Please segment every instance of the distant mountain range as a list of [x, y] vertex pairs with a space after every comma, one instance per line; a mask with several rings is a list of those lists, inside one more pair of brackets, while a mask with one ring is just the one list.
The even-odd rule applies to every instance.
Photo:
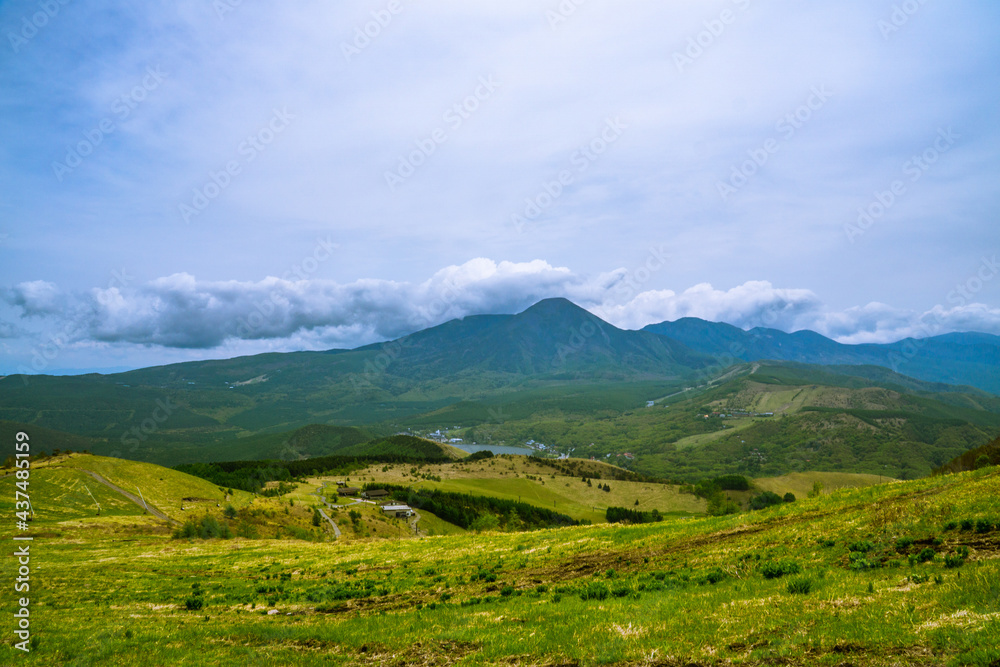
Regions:
[[[167, 464], [252, 458], [314, 456], [373, 437], [383, 437], [408, 428], [429, 433], [436, 428], [465, 429], [464, 437], [490, 443], [549, 442], [568, 449], [584, 443], [587, 456], [635, 455], [635, 465], [666, 476], [742, 470], [753, 455], [745, 447], [767, 452], [771, 473], [789, 469], [882, 470], [919, 451], [919, 462], [903, 473], [921, 473], [995, 437], [1000, 425], [1000, 337], [981, 334], [953, 334], [884, 345], [843, 345], [810, 331], [749, 330], [692, 318], [656, 324], [637, 331], [619, 329], [565, 299], [546, 299], [515, 315], [477, 315], [454, 320], [395, 340], [352, 350], [281, 353], [167, 365], [107, 375], [55, 376], [10, 376], [0, 380], [0, 422], [4, 430], [33, 426], [55, 447], [88, 448], [95, 452]], [[743, 426], [739, 436], [725, 423], [699, 417], [698, 412], [736, 410], [749, 401], [757, 412], [773, 411], [782, 421]], [[325, 430], [322, 442], [302, 437], [313, 424], [363, 428], [365, 432]]]
[[923, 380], [976, 387], [1000, 395], [1000, 336], [978, 333], [953, 333], [922, 339], [909, 338], [890, 344], [844, 345], [808, 330], [789, 333], [767, 328], [756, 328], [746, 331], [725, 323], [716, 323], [694, 318], [683, 318], [676, 321], [647, 325], [643, 330], [661, 335], [682, 343], [695, 351], [723, 360], [781, 360], [823, 365], [871, 365], [889, 368], [898, 373]]

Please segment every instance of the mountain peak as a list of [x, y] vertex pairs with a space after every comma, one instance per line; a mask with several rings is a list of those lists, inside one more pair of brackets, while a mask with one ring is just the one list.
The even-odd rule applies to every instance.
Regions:
[[540, 300], [525, 310], [520, 314], [535, 313], [533, 314], [543, 313], [547, 314], [552, 313], [572, 313], [589, 312], [567, 299], [562, 297], [553, 297]]

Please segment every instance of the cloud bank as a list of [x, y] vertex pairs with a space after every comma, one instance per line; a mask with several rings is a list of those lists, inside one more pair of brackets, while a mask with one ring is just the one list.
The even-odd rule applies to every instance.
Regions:
[[640, 328], [647, 324], [686, 317], [726, 322], [745, 329], [762, 326], [788, 331], [811, 329], [845, 343], [884, 342], [956, 331], [978, 331], [1000, 335], [1000, 309], [974, 302], [940, 305], [921, 313], [876, 302], [833, 312], [809, 289], [775, 287], [768, 281], [749, 281], [728, 289], [718, 289], [704, 282], [680, 291], [646, 289], [622, 301], [620, 288], [627, 274], [624, 268], [590, 277], [542, 260], [515, 262], [476, 258], [459, 265], [448, 265], [420, 283], [367, 279], [342, 284], [329, 280], [268, 277], [258, 281], [203, 281], [183, 272], [133, 286], [114, 286], [73, 293], [41, 281], [19, 283], [3, 292], [4, 301], [19, 310], [24, 323], [43, 322], [64, 333], [68, 344], [127, 344], [182, 349], [239, 351], [242, 342], [265, 341], [284, 349], [350, 347], [391, 339], [463, 316], [487, 313], [517, 313], [545, 297], [565, 297], [621, 328]]

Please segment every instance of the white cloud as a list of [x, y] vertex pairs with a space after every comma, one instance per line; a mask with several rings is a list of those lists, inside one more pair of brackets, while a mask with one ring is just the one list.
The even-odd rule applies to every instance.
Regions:
[[750, 281], [725, 291], [716, 289], [707, 283], [698, 284], [678, 294], [670, 290], [642, 292], [627, 304], [597, 308], [594, 312], [614, 323], [627, 328], [640, 328], [648, 324], [687, 317], [695, 317], [707, 320], [726, 322], [742, 328], [761, 326], [792, 330], [822, 306], [820, 300], [811, 290], [776, 288], [768, 281]]
[[1000, 310], [976, 303], [947, 308], [940, 306], [923, 313], [875, 303], [834, 312], [826, 308], [818, 295], [806, 289], [776, 287], [766, 281], [750, 281], [723, 291], [703, 282], [681, 291], [647, 290], [621, 305], [613, 300], [626, 272], [622, 269], [589, 277], [541, 260], [515, 262], [478, 258], [443, 268], [421, 283], [366, 279], [344, 284], [326, 280], [293, 280], [271, 277], [258, 281], [201, 281], [186, 272], [163, 277], [135, 287], [111, 287], [70, 295], [48, 282], [23, 283], [7, 291], [7, 301], [21, 309], [22, 318], [43, 318], [74, 335], [77, 343], [211, 350], [230, 357], [269, 349], [318, 349], [350, 347], [391, 339], [453, 319], [481, 313], [517, 313], [545, 297], [566, 297], [619, 327], [637, 329], [651, 323], [687, 317], [726, 322], [745, 329], [761, 326], [790, 331], [808, 328], [845, 343], [890, 342], [909, 336], [922, 337], [954, 331], [977, 331], [1000, 334]]

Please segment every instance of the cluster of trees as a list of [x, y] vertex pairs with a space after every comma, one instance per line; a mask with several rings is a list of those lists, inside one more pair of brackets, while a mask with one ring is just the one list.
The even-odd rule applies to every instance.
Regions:
[[661, 522], [663, 518], [659, 511], [655, 509], [650, 512], [640, 511], [626, 508], [616, 507], [609, 507], [606, 511], [606, 518], [609, 523], [644, 523]]
[[224, 463], [197, 463], [180, 465], [175, 468], [179, 471], [205, 479], [221, 487], [233, 488], [255, 493], [260, 492], [269, 481], [290, 482], [292, 478], [290, 471], [279, 462], [253, 462], [258, 465], [251, 465], [234, 467]]
[[266, 460], [184, 464], [174, 467], [179, 471], [205, 479], [219, 486], [238, 489], [259, 494], [268, 482], [289, 482], [309, 476], [322, 474], [339, 475], [348, 475], [352, 472], [363, 469], [371, 464], [414, 463], [437, 463], [452, 462], [447, 457], [439, 460], [390, 454], [363, 456], [327, 456], [291, 461]]
[[793, 502], [797, 499], [791, 492], [787, 493], [782, 497], [776, 493], [769, 491], [765, 491], [752, 497], [748, 503], [749, 510], [760, 510], [775, 505], [779, 505], [786, 502]]
[[681, 486], [681, 492], [691, 493], [708, 501], [708, 513], [715, 516], [738, 513], [740, 510], [740, 505], [726, 495], [723, 491], [745, 491], [751, 488], [750, 480], [744, 476], [729, 474], [710, 479], [704, 479], [693, 485]]
[[366, 491], [369, 487], [386, 489], [397, 500], [419, 509], [424, 509], [444, 520], [469, 530], [489, 530], [522, 531], [561, 526], [579, 525], [577, 521], [566, 515], [525, 503], [485, 496], [477, 496], [452, 492], [416, 489], [395, 485], [378, 484], [364, 486]]

